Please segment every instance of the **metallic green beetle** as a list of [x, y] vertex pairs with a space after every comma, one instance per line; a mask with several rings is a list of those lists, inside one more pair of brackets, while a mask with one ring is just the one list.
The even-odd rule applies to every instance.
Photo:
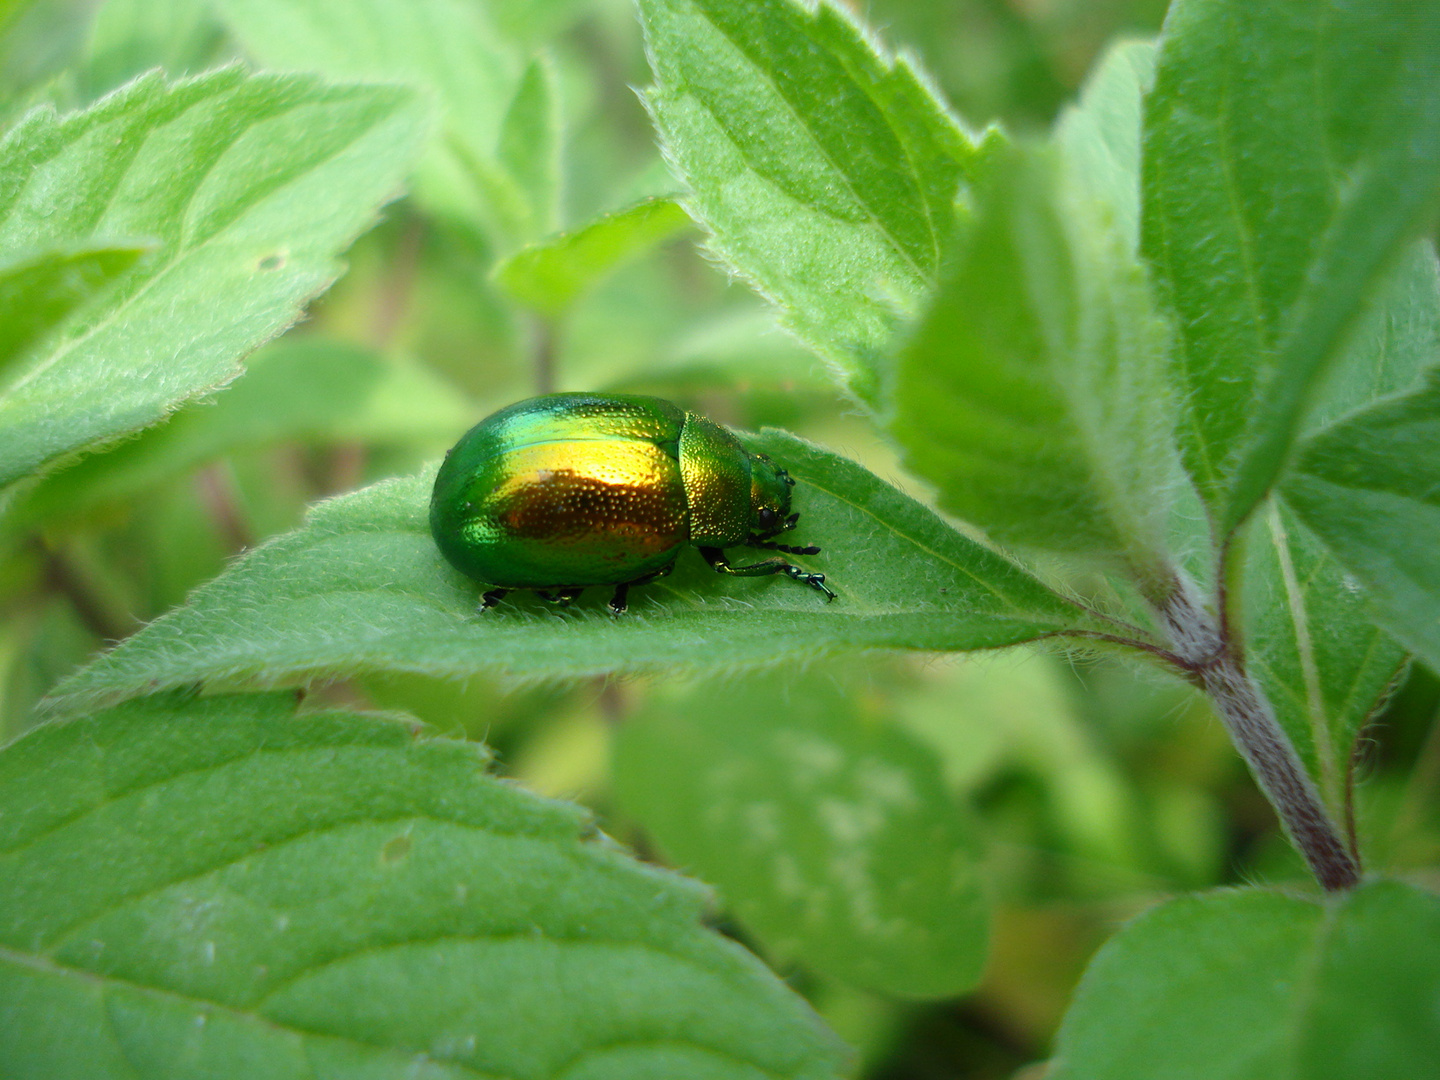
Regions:
[[615, 585], [610, 607], [618, 614], [626, 609], [628, 588], [669, 574], [683, 546], [693, 544], [716, 572], [741, 576], [785, 575], [835, 599], [822, 574], [808, 572], [777, 557], [749, 565], [731, 566], [722, 549], [739, 545], [804, 555], [818, 554], [818, 547], [786, 547], [769, 539], [795, 527], [799, 514], [790, 512], [792, 479], [764, 455], [748, 453], [727, 429], [654, 396], [571, 394], [537, 396], [501, 409], [470, 430], [448, 454], [437, 475], [430, 508], [431, 533], [444, 557], [462, 573], [494, 587], [483, 595], [481, 608], [493, 607], [510, 589], [535, 589], [547, 600], [568, 605], [588, 586]]

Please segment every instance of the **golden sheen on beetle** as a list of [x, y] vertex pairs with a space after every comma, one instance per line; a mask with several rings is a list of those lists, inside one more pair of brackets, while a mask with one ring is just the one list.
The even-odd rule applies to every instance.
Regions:
[[748, 453], [731, 431], [657, 397], [569, 393], [533, 397], [499, 410], [468, 431], [448, 454], [437, 475], [430, 508], [431, 530], [439, 550], [455, 568], [493, 588], [483, 594], [481, 608], [491, 607], [512, 589], [529, 589], [562, 606], [571, 602], [588, 586], [615, 586], [609, 607], [618, 614], [626, 609], [628, 588], [669, 574], [683, 548], [693, 544], [716, 572], [739, 576], [784, 575], [835, 599], [822, 574], [809, 572], [777, 556], [747, 565], [731, 565], [723, 549], [742, 546], [802, 555], [819, 554], [819, 547], [788, 547], [770, 539], [795, 527], [799, 514], [790, 512], [792, 479], [764, 455]]

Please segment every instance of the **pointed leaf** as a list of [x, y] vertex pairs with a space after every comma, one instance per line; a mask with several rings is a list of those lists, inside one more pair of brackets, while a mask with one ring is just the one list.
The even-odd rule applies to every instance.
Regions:
[[1185, 460], [1222, 534], [1229, 532], [1261, 499], [1286, 462], [1324, 370], [1344, 347], [1349, 331], [1402, 249], [1426, 227], [1440, 183], [1440, 7], [1400, 0], [1361, 4], [1305, 0], [1260, 5], [1243, 0], [1185, 0], [1172, 7], [1146, 112], [1143, 245], [1177, 318], [1180, 336], [1179, 375], [1188, 419], [1181, 427]]
[[840, 597], [833, 603], [785, 578], [722, 579], [685, 551], [674, 575], [632, 593], [630, 613], [616, 619], [603, 607], [607, 590], [596, 589], [563, 614], [522, 592], [491, 611], [476, 613], [481, 586], [447, 567], [435, 547], [426, 522], [434, 472], [381, 484], [319, 505], [303, 528], [249, 553], [216, 581], [198, 591], [189, 605], [156, 621], [57, 689], [57, 706], [71, 710], [157, 688], [220, 680], [274, 683], [376, 671], [411, 671], [461, 678], [472, 672], [497, 670], [521, 677], [766, 665], [786, 656], [810, 656], [851, 647], [966, 649], [996, 647], [1049, 635], [1085, 623], [1082, 612], [1011, 562], [956, 532], [927, 510], [854, 464], [775, 431], [751, 441], [799, 478], [800, 539], [821, 541], [825, 552], [801, 561], [825, 572]]
[[159, 247], [65, 335], [0, 390], [0, 485], [8, 484], [78, 451], [154, 423], [183, 401], [235, 377], [241, 357], [297, 319], [304, 303], [325, 288], [339, 272], [335, 257], [372, 219], [379, 205], [393, 194], [418, 146], [423, 116], [412, 94], [398, 88], [329, 86], [302, 77], [247, 76], [233, 68], [168, 86], [158, 75], [146, 76], [85, 112], [59, 117], [44, 109], [30, 113], [0, 141], [0, 251], [22, 251], [121, 235], [153, 237]]
[[629, 207], [600, 217], [573, 232], [566, 232], [526, 247], [496, 266], [495, 278], [518, 302], [553, 317], [564, 312], [583, 294], [615, 270], [683, 231], [689, 224], [689, 218], [672, 199], [648, 199]]
[[873, 355], [885, 344], [899, 312], [911, 310], [932, 282], [952, 226], [954, 197], [978, 167], [982, 149], [946, 110], [909, 59], [889, 57], [837, 3], [792, 0], [642, 0], [640, 6], [656, 82], [647, 99], [669, 156], [691, 191], [686, 206], [711, 232], [714, 251], [780, 307], [788, 327], [830, 362], [864, 396], [874, 397], [880, 379]]
[[658, 700], [623, 726], [615, 751], [615, 782], [622, 805], [645, 825], [674, 863], [716, 885], [728, 908], [781, 957], [796, 957], [822, 971], [886, 994], [909, 998], [947, 997], [963, 992], [978, 980], [987, 949], [988, 907], [981, 891], [978, 844], [973, 824], [946, 788], [937, 757], [880, 717], [864, 715], [853, 687], [822, 675], [800, 678], [788, 671], [696, 687]]
[[1440, 1054], [1440, 1030], [1433, 1005], [1440, 993], [1440, 897], [1397, 882], [1377, 880], [1320, 902], [1254, 889], [1185, 897], [1152, 910], [1126, 927], [1100, 951], [1086, 973], [1060, 1033], [1048, 1077], [1058, 1080], [1197, 1080], [1271, 1080], [1341, 1080], [1418, 1077], [1432, 1073]]
[[1282, 495], [1352, 576], [1366, 587], [1381, 625], [1435, 669], [1440, 670], [1440, 512], [1440, 369], [1432, 369], [1424, 386], [1412, 394], [1378, 403], [1331, 426], [1303, 443], [1297, 467], [1281, 488]]
[[837, 1075], [842, 1054], [805, 1005], [752, 957], [699, 923], [704, 894], [681, 879], [641, 866], [598, 838], [577, 808], [537, 798], [484, 774], [484, 753], [474, 744], [422, 737], [395, 720], [342, 712], [294, 714], [293, 697], [260, 695], [206, 700], [148, 699], [71, 724], [42, 727], [0, 753], [0, 1057], [8, 1077], [209, 1076], [271, 1080], [322, 1076], [494, 1078], [685, 1076], [748, 1080], [760, 1075], [820, 1080]]

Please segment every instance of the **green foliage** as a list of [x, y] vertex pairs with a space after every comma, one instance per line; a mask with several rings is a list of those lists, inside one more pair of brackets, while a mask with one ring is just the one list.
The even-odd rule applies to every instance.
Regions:
[[[1159, 25], [1159, 6], [873, 0], [864, 12], [925, 54], [893, 52], [840, 0], [641, 0], [639, 23], [627, 0], [50, 0], [0, 26], [0, 736], [24, 735], [0, 753], [0, 1075], [500, 1077], [1010, 1077], [1056, 1048], [1054, 1076], [1416, 1077], [1440, 1057], [1434, 881], [1440, 586], [1440, 275], [1431, 235], [1440, 183], [1440, 23], [1433, 4], [1176, 0], [1158, 41], [1100, 42], [1123, 25]], [[796, 477], [795, 563], [828, 576], [834, 603], [784, 578], [723, 579], [691, 552], [613, 618], [599, 589], [564, 611], [519, 591], [491, 610], [434, 549], [426, 513], [438, 455], [488, 410], [546, 388], [659, 393], [733, 427]], [[632, 859], [590, 825], [590, 814], [641, 853], [712, 881], [719, 897]], [[853, 1066], [807, 1005], [702, 918], [769, 958], [857, 1054]], [[1002, 115], [1006, 130], [957, 120], [937, 86]], [[1161, 902], [1103, 946], [1061, 1026], [1072, 987], [1118, 919]], [[310, 74], [247, 74], [232, 59]], [[1282, 819], [1277, 830], [1236, 750]], [[309, 688], [305, 708], [267, 688]], [[713, 264], [684, 236], [694, 219]]]
[[636, 864], [596, 836], [576, 808], [537, 798], [485, 775], [485, 755], [475, 744], [428, 738], [393, 720], [339, 712], [295, 713], [288, 694], [195, 701], [162, 696], [30, 735], [0, 755], [0, 1057], [8, 1077], [194, 1075], [213, 1070], [230, 1077], [371, 1076], [628, 1078], [650, 1076], [829, 1078], [837, 1074], [839, 1050], [799, 1000], [744, 951], [699, 926], [704, 893], [685, 881]]
[[1241, 0], [1180, 0], [1171, 11], [1145, 116], [1143, 245], [1177, 320], [1179, 379], [1188, 415], [1180, 430], [1185, 461], [1220, 531], [1227, 532], [1248, 514], [1283, 469], [1318, 380], [1391, 263], [1427, 223], [1440, 177], [1440, 69], [1431, 61], [1440, 45], [1440, 10], [1399, 0], [1360, 6], [1289, 1], [1258, 6]]
[[92, 302], [0, 391], [0, 485], [6, 485], [84, 449], [154, 423], [185, 400], [223, 384], [239, 373], [239, 358], [298, 318], [303, 303], [325, 288], [339, 271], [334, 259], [391, 193], [416, 150], [423, 118], [409, 93], [389, 88], [330, 86], [308, 79], [245, 75], [236, 68], [174, 85], [150, 75], [86, 112], [61, 118], [46, 110], [35, 110], [6, 134], [0, 153], [0, 251], [20, 252], [76, 244], [113, 244], [113, 237], [146, 237], [156, 249], [116, 287]]
[[1375, 882], [1323, 903], [1254, 889], [1176, 899], [1130, 924], [1102, 949], [1086, 975], [1060, 1036], [1051, 1074], [1055, 1079], [1118, 1080], [1144, 1075], [1159, 1080], [1198, 1077], [1254, 1078], [1286, 1076], [1302, 1080], [1340, 1080], [1347, 1077], [1415, 1077], [1432, 1071], [1440, 1051], [1440, 1029], [1424, 1011], [1440, 987], [1440, 898], [1396, 882]]
[[717, 884], [727, 905], [775, 951], [863, 986], [906, 998], [948, 997], [976, 983], [985, 957], [987, 910], [981, 892], [975, 827], [945, 788], [935, 755], [877, 717], [863, 715], [855, 701], [856, 686], [769, 674], [739, 682], [707, 682], [678, 698], [660, 698], [625, 726], [616, 749], [616, 785], [624, 807], [650, 828], [672, 861]]

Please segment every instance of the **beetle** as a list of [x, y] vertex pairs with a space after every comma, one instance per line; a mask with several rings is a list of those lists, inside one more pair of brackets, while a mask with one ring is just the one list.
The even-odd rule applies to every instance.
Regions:
[[786, 546], [771, 539], [794, 528], [800, 515], [790, 510], [793, 479], [763, 454], [751, 454], [725, 427], [663, 399], [639, 395], [564, 393], [528, 398], [493, 413], [465, 434], [447, 455], [438, 472], [430, 506], [430, 530], [441, 553], [455, 568], [492, 588], [482, 595], [481, 610], [492, 607], [512, 589], [534, 590], [551, 602], [567, 606], [589, 586], [615, 586], [608, 606], [617, 614], [626, 611], [628, 589], [670, 574], [683, 547], [693, 544], [715, 572], [744, 577], [783, 574], [834, 599], [823, 574], [810, 572], [777, 557], [746, 565], [732, 565], [723, 549], [740, 545], [798, 555], [818, 555], [820, 548]]

